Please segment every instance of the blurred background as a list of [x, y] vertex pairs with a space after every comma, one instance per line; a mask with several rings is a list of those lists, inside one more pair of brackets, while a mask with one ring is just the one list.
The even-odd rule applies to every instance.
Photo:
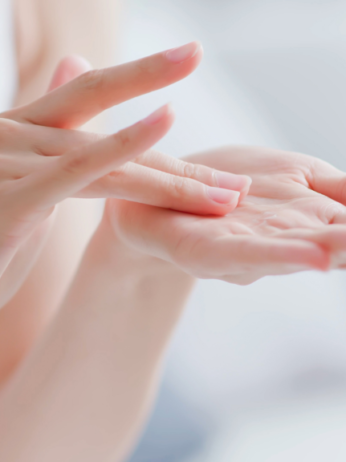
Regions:
[[[328, 274], [309, 273], [285, 277], [267, 278], [247, 287], [239, 287], [216, 281], [200, 281], [176, 333], [167, 356], [161, 388], [152, 416], [130, 462], [326, 462], [346, 461], [346, 274], [339, 272]], [[126, 0], [125, 5], [120, 60], [128, 61], [196, 39], [203, 41], [206, 59], [194, 75], [170, 88], [134, 100], [114, 109], [111, 114], [112, 130], [126, 126], [168, 101], [172, 101], [177, 114], [177, 121], [171, 132], [158, 146], [164, 152], [179, 157], [186, 154], [225, 144], [253, 144], [301, 151], [325, 159], [346, 171], [345, 105], [346, 101], [346, 0]]]

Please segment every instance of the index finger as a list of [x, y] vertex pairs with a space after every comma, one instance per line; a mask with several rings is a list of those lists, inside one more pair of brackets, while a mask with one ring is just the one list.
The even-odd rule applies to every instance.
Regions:
[[121, 65], [100, 70], [93, 70], [85, 73], [68, 83], [47, 94], [38, 100], [26, 106], [6, 112], [6, 117], [35, 124], [59, 128], [76, 128], [82, 125], [95, 116], [106, 109], [138, 96], [167, 86], [186, 77], [197, 67], [202, 57], [203, 52], [200, 42], [193, 42], [178, 48], [162, 52], [140, 60]]
[[107, 174], [124, 163], [137, 156], [143, 151], [149, 148], [165, 135], [172, 125], [174, 118], [170, 106], [166, 105], [159, 109], [143, 120], [117, 133], [101, 139], [93, 143], [75, 149], [59, 157], [54, 158], [44, 167], [18, 180], [12, 182], [12, 189], [8, 188], [11, 194], [7, 206], [11, 211], [19, 211], [22, 216], [32, 215], [32, 212], [41, 211], [53, 206], [68, 197], [75, 194], [79, 190], [84, 188], [90, 183]]

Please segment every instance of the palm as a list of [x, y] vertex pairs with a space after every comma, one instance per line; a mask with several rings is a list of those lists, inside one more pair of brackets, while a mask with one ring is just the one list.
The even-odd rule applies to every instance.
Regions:
[[[331, 166], [311, 157], [293, 153], [287, 153], [259, 148], [224, 148], [219, 150], [189, 157], [189, 161], [230, 172], [249, 175], [253, 181], [249, 194], [233, 213], [223, 217], [201, 217], [151, 209], [128, 203], [121, 203], [119, 218], [120, 229], [129, 241], [131, 234], [136, 245], [140, 242], [134, 229], [135, 219], [147, 224], [143, 242], [153, 248], [156, 255], [173, 261], [184, 269], [200, 277], [216, 278], [238, 283], [249, 283], [267, 274], [284, 274], [315, 267], [325, 269], [329, 263], [308, 256], [309, 251], [303, 244], [319, 243], [320, 249], [334, 250], [333, 266], [343, 267], [342, 252], [346, 246], [346, 226], [338, 225], [346, 222], [346, 207], [339, 202], [345, 202], [342, 193], [346, 184], [346, 176]], [[152, 235], [162, 245], [154, 248]]]
[[[243, 233], [248, 232], [268, 236], [285, 236], [289, 230], [291, 235], [294, 229], [312, 229], [326, 226], [331, 223], [343, 222], [346, 210], [344, 206], [310, 189], [307, 173], [302, 166], [295, 164], [297, 158], [288, 154], [284, 157], [275, 155], [267, 152], [260, 156], [262, 161], [256, 165], [252, 156], [253, 151], [249, 150], [247, 161], [236, 167], [234, 158], [230, 158], [230, 166], [234, 169], [245, 171], [252, 177], [253, 183], [249, 194], [238, 208], [230, 215], [225, 218], [231, 232], [237, 234], [240, 225]], [[280, 162], [276, 165], [271, 167], [269, 162], [274, 159]], [[256, 161], [260, 160], [258, 154]]]

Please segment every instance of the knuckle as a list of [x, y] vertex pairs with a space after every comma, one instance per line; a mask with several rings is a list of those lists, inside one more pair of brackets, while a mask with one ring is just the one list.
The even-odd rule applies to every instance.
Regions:
[[132, 162], [141, 165], [152, 167], [152, 165], [157, 165], [157, 161], [159, 161], [162, 154], [151, 149], [137, 156], [136, 158], [132, 159]]
[[121, 195], [123, 187], [126, 185], [126, 181], [128, 177], [128, 164], [126, 164], [122, 166], [121, 167], [114, 170], [108, 174], [108, 177], [111, 181], [112, 188], [114, 188], [114, 186], [116, 186], [118, 191]]
[[20, 125], [19, 123], [12, 120], [6, 119], [0, 119], [0, 141], [3, 142], [8, 138], [12, 138], [17, 136], [20, 129]]
[[112, 197], [116, 197], [119, 199], [127, 199], [129, 196], [129, 176], [131, 175], [130, 170], [129, 163], [127, 163], [109, 173], [104, 179], [106, 188], [105, 189], [107, 193]]
[[180, 198], [184, 196], [188, 193], [189, 187], [189, 181], [187, 178], [176, 176], [172, 176], [169, 181], [168, 189], [171, 194], [176, 198]]
[[123, 130], [114, 135], [117, 144], [119, 144], [120, 149], [124, 149], [127, 148], [131, 141], [131, 139], [127, 130]]
[[187, 178], [193, 179], [197, 177], [198, 175], [198, 170], [199, 170], [197, 165], [185, 162], [184, 161], [183, 170], [183, 176]]
[[185, 162], [184, 161], [183, 170], [183, 176], [201, 182], [210, 186], [214, 186], [218, 187], [218, 183], [216, 177], [216, 172], [214, 169], [207, 167], [203, 165]]
[[81, 154], [83, 153], [79, 153], [72, 156], [71, 156], [67, 159], [63, 160], [62, 163], [61, 168], [64, 173], [71, 174], [76, 174], [84, 170], [88, 164], [88, 160], [85, 155]]

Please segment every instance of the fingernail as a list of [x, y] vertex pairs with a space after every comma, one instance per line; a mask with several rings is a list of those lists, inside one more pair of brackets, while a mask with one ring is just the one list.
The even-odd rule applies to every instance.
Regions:
[[249, 187], [252, 181], [251, 178], [243, 175], [238, 175], [230, 173], [224, 172], [220, 172], [216, 171], [215, 174], [216, 183], [219, 188], [223, 188], [233, 190], [240, 191], [246, 187]]
[[174, 63], [180, 63], [195, 56], [201, 48], [201, 44], [198, 42], [192, 42], [177, 48], [172, 49], [166, 52], [166, 56], [168, 60]]
[[207, 193], [210, 199], [219, 204], [227, 205], [239, 201], [240, 193], [236, 191], [232, 191], [225, 189], [218, 188], [212, 187], [208, 187], [207, 189]]
[[158, 123], [161, 120], [169, 113], [172, 111], [171, 104], [167, 104], [157, 110], [141, 121], [145, 124], [148, 125], [154, 125]]

